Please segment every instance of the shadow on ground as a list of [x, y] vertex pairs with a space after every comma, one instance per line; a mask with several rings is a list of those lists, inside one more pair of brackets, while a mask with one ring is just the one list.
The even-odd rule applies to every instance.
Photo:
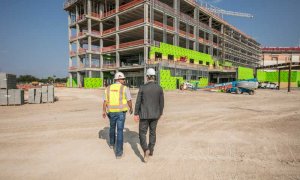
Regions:
[[[140, 158], [141, 161], [143, 161], [143, 157], [140, 152], [138, 148], [138, 145], [140, 145], [139, 140], [139, 135], [138, 133], [134, 131], [130, 131], [130, 129], [126, 128], [124, 128], [124, 143], [129, 143], [132, 149], [136, 155], [136, 156]], [[107, 140], [106, 141], [106, 142], [109, 148], [109, 127], [106, 127], [99, 131], [99, 139]]]

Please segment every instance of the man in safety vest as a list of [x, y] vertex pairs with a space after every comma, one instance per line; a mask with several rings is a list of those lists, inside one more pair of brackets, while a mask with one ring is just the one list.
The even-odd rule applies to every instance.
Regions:
[[[153, 155], [154, 148], [156, 141], [156, 129], [158, 121], [163, 113], [164, 105], [164, 97], [163, 90], [160, 85], [159, 85], [154, 82], [156, 73], [152, 67], [147, 70], [147, 83], [141, 86], [138, 93], [135, 106], [134, 119], [135, 121], [139, 122], [139, 133], [140, 143], [142, 148], [144, 152], [144, 162], [148, 162], [149, 156]], [[149, 144], [147, 144], [146, 136], [148, 129], [150, 130], [149, 137]]]
[[[116, 149], [116, 158], [119, 159], [122, 157], [123, 153], [123, 131], [125, 122], [126, 114], [127, 111], [129, 106], [129, 111], [131, 115], [133, 111], [132, 108], [132, 102], [130, 92], [128, 87], [124, 85], [125, 83], [125, 77], [123, 73], [121, 72], [117, 72], [114, 77], [115, 83], [107, 87], [105, 91], [103, 106], [103, 115], [102, 113], [103, 118], [107, 118], [105, 117], [108, 116], [110, 123], [109, 138], [110, 136], [110, 148], [113, 149], [116, 143], [115, 151]], [[117, 127], [117, 136], [115, 135], [116, 129]]]

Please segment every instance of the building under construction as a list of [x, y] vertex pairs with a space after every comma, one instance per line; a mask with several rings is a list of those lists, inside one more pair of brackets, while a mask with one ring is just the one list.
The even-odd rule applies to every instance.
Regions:
[[104, 85], [112, 83], [113, 74], [118, 71], [124, 72], [129, 86], [137, 87], [144, 83], [146, 67], [156, 67], [158, 80], [165, 89], [172, 89], [183, 81], [199, 81], [204, 85], [210, 82], [224, 82], [237, 78], [237, 67], [253, 68], [260, 64], [261, 49], [259, 43], [222, 19], [219, 15], [203, 5], [192, 0], [67, 0], [64, 4], [64, 8], [68, 13], [69, 47], [70, 56], [69, 61], [69, 86], [84, 87], [88, 78], [100, 78]]

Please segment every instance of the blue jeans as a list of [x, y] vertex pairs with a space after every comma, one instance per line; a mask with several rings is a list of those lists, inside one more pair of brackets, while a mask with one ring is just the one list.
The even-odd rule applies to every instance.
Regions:
[[[121, 156], [123, 153], [123, 132], [125, 121], [126, 116], [126, 112], [111, 112], [107, 114], [110, 120], [110, 134], [109, 132], [110, 140], [110, 145], [114, 146], [116, 141], [116, 156]], [[117, 127], [117, 137], [116, 137], [115, 133]]]

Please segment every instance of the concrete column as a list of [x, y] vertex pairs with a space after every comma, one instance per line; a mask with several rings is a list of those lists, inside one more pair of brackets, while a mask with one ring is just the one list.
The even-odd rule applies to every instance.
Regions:
[[119, 12], [119, 0], [115, 0], [115, 2], [116, 8], [115, 6], [116, 12]]
[[212, 17], [209, 17], [209, 27], [212, 28]]
[[175, 32], [174, 37], [174, 44], [175, 46], [179, 46], [179, 33], [178, 35], [179, 29], [179, 20], [176, 16], [174, 19], [174, 28]]
[[144, 22], [149, 22], [149, 6], [146, 2], [144, 5]]
[[167, 16], [164, 12], [163, 17], [163, 28], [164, 26], [163, 31], [163, 42], [166, 43], [167, 41], [167, 34], [166, 30], [167, 24]]
[[78, 87], [82, 87], [81, 81], [81, 77], [80, 72], [77, 72], [77, 81]]
[[103, 63], [104, 59], [103, 61], [103, 55], [101, 53], [100, 58], [100, 66], [101, 70], [103, 67]]
[[118, 50], [116, 53], [116, 67], [119, 68], [120, 68], [120, 56]]
[[[176, 15], [174, 18], [174, 24], [173, 22], [175, 31], [174, 40], [174, 44], [175, 46], [179, 46], [179, 34], [178, 36], [179, 28], [179, 20]], [[176, 14], [179, 14], [180, 10], [180, 0], [173, 0], [173, 1], [174, 8], [173, 6], [174, 10], [175, 8]]]
[[221, 34], [224, 34], [224, 25], [222, 23], [221, 28]]
[[189, 49], [189, 40], [190, 42], [189, 37], [187, 34], [190, 32], [190, 28], [189, 24], [186, 23], [186, 48]]
[[104, 12], [104, 4], [100, 4], [99, 11], [100, 17], [102, 17]]
[[75, 7], [75, 11], [76, 21], [78, 18], [79, 14], [78, 10], [79, 12], [78, 7], [78, 5], [76, 5]]
[[116, 37], [116, 49], [120, 48], [119, 47], [120, 42], [119, 39], [119, 34], [117, 32]]
[[[194, 29], [195, 41], [194, 46], [194, 50], [199, 51], [199, 40], [198, 42], [199, 36], [199, 26], [197, 25], [195, 25]], [[198, 8], [194, 8], [194, 19], [197, 21], [195, 22], [199, 22], [199, 10]]]
[[119, 31], [119, 24], [120, 26], [119, 21], [119, 15], [116, 15], [116, 31]]
[[[144, 5], [144, 21], [145, 23], [149, 22], [149, 6], [146, 2]], [[149, 37], [149, 33], [148, 26], [146, 23], [144, 26], [144, 44], [148, 44]], [[146, 60], [145, 63], [147, 62]]]
[[90, 15], [91, 15], [91, 0], [87, 0], [87, 14]]
[[150, 42], [153, 43], [154, 41], [154, 30], [153, 26], [154, 20], [154, 6], [153, 8], [154, 4], [154, 2], [153, 0], [150, 6], [150, 11], [149, 9], [150, 13], [150, 18], [149, 16], [150, 22]]
[[88, 71], [89, 73], [89, 78], [92, 78], [92, 71]]
[[84, 1], [83, 6], [84, 10], [84, 14], [87, 14], [87, 5], [86, 1]]
[[144, 46], [144, 64], [147, 64], [148, 63], [149, 55], [149, 47], [148, 46]]

